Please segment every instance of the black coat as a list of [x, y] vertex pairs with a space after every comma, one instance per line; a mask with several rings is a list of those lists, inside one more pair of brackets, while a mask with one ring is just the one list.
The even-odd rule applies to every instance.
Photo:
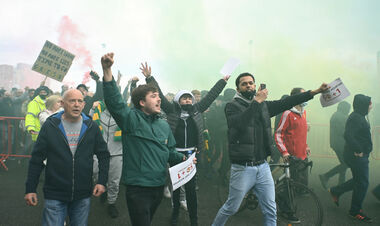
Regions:
[[275, 101], [265, 101], [261, 103], [254, 101], [251, 103], [246, 102], [242, 97], [236, 95], [234, 99], [226, 105], [225, 112], [227, 120], [228, 128], [229, 156], [232, 163], [236, 163], [248, 161], [258, 161], [266, 159], [267, 157], [271, 155], [271, 147], [273, 143], [271, 124], [270, 118], [297, 105], [313, 98], [313, 97], [309, 91], [291, 96], [284, 99]]
[[344, 138], [346, 142], [345, 147], [345, 156], [349, 157], [353, 157], [354, 153], [359, 153], [363, 152], [367, 156], [372, 150], [373, 146], [371, 138], [370, 126], [368, 122], [365, 117], [368, 113], [368, 110], [371, 99], [370, 97], [360, 94], [354, 96], [353, 106], [354, 110], [349, 116], [346, 123], [344, 135]]

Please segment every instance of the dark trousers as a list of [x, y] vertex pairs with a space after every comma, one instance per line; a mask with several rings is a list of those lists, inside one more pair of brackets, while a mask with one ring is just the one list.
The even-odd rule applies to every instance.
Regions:
[[343, 152], [345, 150], [337, 150], [333, 149], [337, 156], [340, 163], [340, 164], [336, 166], [324, 174], [324, 176], [328, 179], [332, 177], [337, 174], [339, 174], [339, 176], [338, 185], [343, 183], [345, 182], [345, 178], [346, 172], [348, 168], [344, 161]]
[[308, 186], [308, 171], [309, 167], [307, 166], [308, 164], [308, 158], [303, 159], [305, 160], [297, 159], [290, 159], [290, 175], [292, 179], [296, 182], [304, 184], [306, 186]]
[[128, 208], [129, 215], [133, 226], [150, 226], [155, 212], [161, 201], [163, 196], [163, 190], [164, 186], [154, 187], [148, 187], [128, 185], [126, 187], [126, 200]]
[[368, 155], [363, 157], [349, 157], [349, 159], [345, 158], [346, 161], [352, 172], [353, 178], [340, 185], [331, 188], [331, 192], [339, 197], [341, 195], [344, 193], [353, 190], [352, 197], [350, 213], [355, 214], [359, 213], [362, 208], [362, 204], [364, 200], [366, 193], [368, 189], [369, 181], [369, 164]]
[[[185, 186], [186, 198], [189, 216], [190, 218], [191, 225], [198, 225], [197, 208], [197, 204], [196, 183], [196, 174], [189, 182], [184, 185]], [[180, 190], [178, 187], [173, 193], [173, 204], [172, 221], [177, 221], [179, 215], [180, 203]]]

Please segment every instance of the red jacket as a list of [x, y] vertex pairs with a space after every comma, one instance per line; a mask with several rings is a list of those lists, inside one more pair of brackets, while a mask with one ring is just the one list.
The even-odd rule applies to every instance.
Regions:
[[289, 154], [303, 160], [307, 157], [307, 152], [306, 150], [308, 146], [306, 142], [307, 140], [307, 130], [306, 111], [303, 111], [302, 115], [294, 108], [284, 112], [279, 123], [278, 128], [275, 133], [275, 138], [276, 144], [282, 155]]

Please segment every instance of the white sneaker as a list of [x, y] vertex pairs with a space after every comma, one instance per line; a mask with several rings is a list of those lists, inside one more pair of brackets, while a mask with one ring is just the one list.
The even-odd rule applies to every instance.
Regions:
[[167, 185], [166, 187], [165, 185], [164, 190], [164, 197], [169, 198], [171, 198], [171, 193]]
[[187, 205], [187, 201], [185, 200], [181, 201], [180, 202], [180, 207], [184, 209], [186, 211], [188, 211]]

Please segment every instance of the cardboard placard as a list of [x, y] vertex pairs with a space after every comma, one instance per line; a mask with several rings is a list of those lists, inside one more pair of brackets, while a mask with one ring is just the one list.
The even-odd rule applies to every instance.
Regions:
[[75, 55], [60, 47], [54, 44], [49, 41], [46, 41], [37, 59], [32, 68], [35, 71], [47, 76], [48, 77], [56, 80], [61, 82], [71, 66]]

